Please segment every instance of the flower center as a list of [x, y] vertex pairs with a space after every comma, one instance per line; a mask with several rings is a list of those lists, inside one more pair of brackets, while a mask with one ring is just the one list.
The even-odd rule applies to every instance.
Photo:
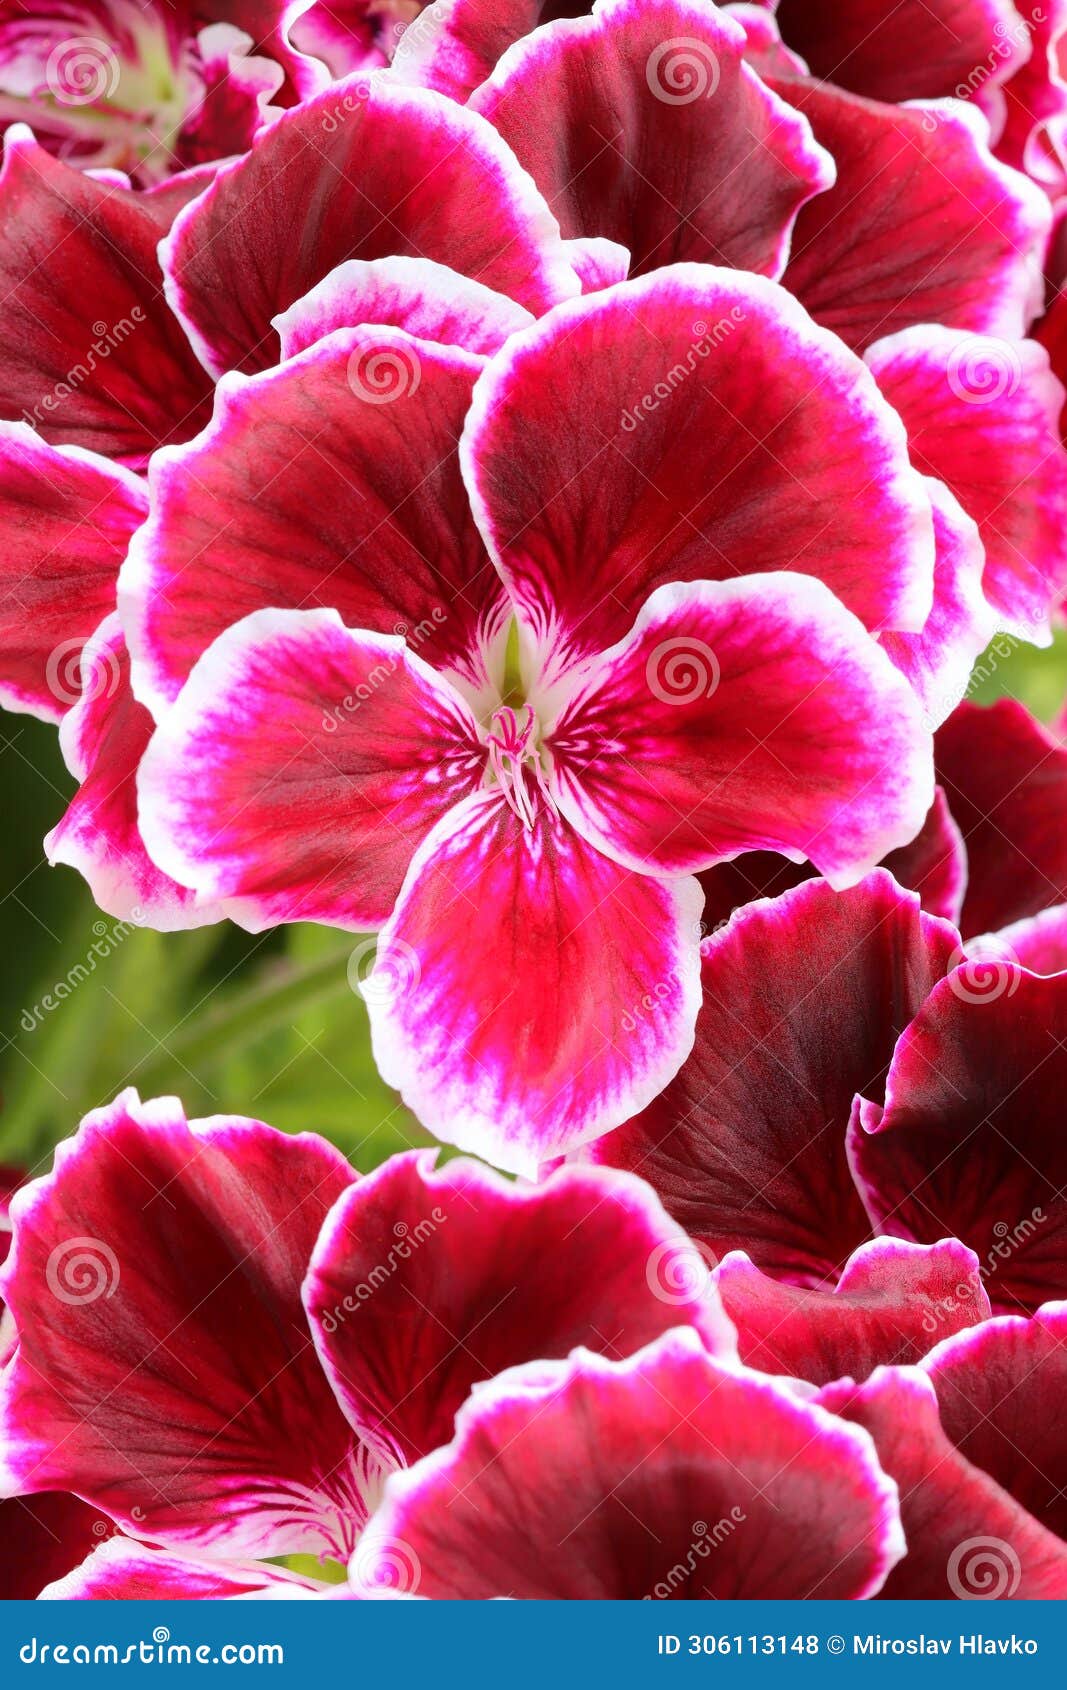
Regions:
[[502, 705], [493, 714], [487, 739], [489, 780], [498, 786], [505, 800], [527, 830], [532, 829], [536, 818], [538, 795], [553, 810], [554, 807], [541, 757], [537, 718], [532, 706], [527, 703], [517, 709], [510, 705]]
[[143, 7], [134, 0], [109, 0], [104, 9], [59, 7], [55, 17], [45, 11], [27, 20], [0, 70], [0, 118], [24, 120], [43, 134], [53, 136], [59, 155], [86, 168], [112, 168], [142, 175], [146, 181], [161, 179], [170, 171], [177, 138], [188, 113], [202, 95], [195, 44], [170, 29], [163, 9]]

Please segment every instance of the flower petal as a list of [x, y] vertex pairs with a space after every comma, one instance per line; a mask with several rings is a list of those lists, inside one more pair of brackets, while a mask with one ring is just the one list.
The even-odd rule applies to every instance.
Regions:
[[[921, 830], [910, 843], [888, 854], [882, 864], [903, 888], [918, 892], [925, 911], [958, 924], [967, 873], [966, 854], [959, 830], [951, 816], [943, 790], [936, 786], [934, 801]], [[705, 893], [703, 929], [709, 933], [726, 922], [735, 910], [759, 898], [775, 898], [812, 877], [815, 871], [807, 864], [797, 864], [775, 852], [744, 853], [701, 873], [698, 878]]]
[[[1013, 698], [1003, 698], [987, 708], [963, 702], [939, 731], [934, 745], [938, 775], [965, 842], [970, 871], [960, 928], [965, 935], [988, 932], [1067, 900], [1067, 751]], [[1012, 644], [995, 642], [993, 649], [1001, 658], [1010, 654]]]
[[566, 1599], [865, 1597], [875, 1592], [903, 1550], [895, 1488], [880, 1470], [867, 1437], [761, 1376], [724, 1367], [707, 1355], [695, 1333], [679, 1328], [624, 1362], [611, 1362], [578, 1349], [567, 1362], [513, 1370], [475, 1393], [458, 1418], [456, 1442], [390, 1480], [382, 1506], [356, 1552], [355, 1573], [387, 1584], [401, 1543], [418, 1578], [417, 1593], [439, 1599], [489, 1598]]
[[928, 1248], [881, 1238], [862, 1246], [850, 1257], [833, 1291], [800, 1289], [761, 1273], [743, 1252], [731, 1252], [719, 1266], [715, 1278], [726, 1309], [736, 1327], [742, 1362], [760, 1371], [794, 1377], [822, 1385], [846, 1375], [862, 1381], [877, 1365], [918, 1362], [938, 1339], [988, 1317], [990, 1310], [974, 1254], [951, 1238]]
[[726, 13], [689, 0], [596, 0], [591, 17], [550, 21], [510, 48], [469, 104], [493, 123], [538, 185], [566, 237], [604, 236], [630, 249], [633, 275], [685, 259], [778, 275], [785, 265], [794, 218], [803, 204], [834, 181], [833, 161], [813, 142], [808, 124], [767, 88], [744, 61], [745, 33]]
[[922, 704], [927, 726], [938, 728], [965, 695], [976, 660], [997, 631], [998, 619], [983, 594], [984, 581], [988, 579], [987, 557], [978, 528], [943, 483], [931, 478], [927, 482], [933, 508], [936, 551], [933, 606], [920, 634], [886, 632], [880, 642], [896, 667], [907, 677]]
[[39, 1592], [44, 1600], [163, 1601], [237, 1598], [261, 1594], [294, 1595], [317, 1588], [309, 1581], [263, 1562], [216, 1561], [191, 1559], [143, 1546], [121, 1537], [113, 1537], [96, 1547], [83, 1563]]
[[907, 459], [903, 427], [854, 357], [816, 326], [782, 289], [759, 277], [686, 264], [566, 304], [508, 342], [479, 379], [461, 446], [463, 469], [480, 527], [523, 616], [558, 668], [576, 663], [624, 637], [652, 589], [668, 582], [726, 579], [784, 568], [820, 577], [868, 627], [921, 628], [931, 606], [934, 553], [929, 498]]
[[558, 802], [573, 824], [601, 849], [631, 867], [665, 873], [691, 872], [744, 851], [768, 849], [810, 859], [834, 885], [849, 885], [889, 851], [910, 841], [922, 825], [933, 798], [932, 741], [920, 721], [916, 696], [876, 643], [821, 582], [795, 573], [661, 587], [647, 600], [630, 635], [588, 667], [547, 738]]
[[435, 0], [432, 11], [428, 7], [403, 35], [394, 56], [391, 73], [403, 82], [438, 90], [462, 104], [478, 86], [484, 82], [505, 51], [539, 25], [544, 0]]
[[999, 1309], [1029, 1309], [1067, 1290], [1067, 1149], [1058, 1126], [1067, 1076], [1067, 1049], [1062, 1042], [1067, 1006], [1067, 977], [1040, 978], [999, 959], [967, 961], [936, 986], [897, 1046], [886, 1084], [885, 1107], [858, 1098], [849, 1132], [849, 1156], [872, 1223], [879, 1232], [925, 1242], [953, 1234], [978, 1254], [992, 1303]]
[[0, 424], [0, 515], [5, 541], [0, 560], [0, 701], [5, 707], [59, 720], [81, 691], [79, 656], [84, 642], [114, 604], [116, 576], [130, 537], [146, 515], [147, 501], [136, 477], [76, 448], [52, 448], [24, 423]]
[[482, 645], [501, 614], [502, 589], [473, 522], [455, 451], [481, 361], [461, 350], [417, 340], [399, 329], [373, 326], [335, 332], [280, 368], [251, 379], [235, 375], [222, 380], [213, 424], [190, 446], [156, 456], [151, 469], [152, 515], [137, 537], [120, 578], [120, 604], [133, 658], [135, 690], [161, 716], [212, 639], [241, 618], [261, 608], [335, 607], [349, 625], [380, 634], [400, 634], [430, 662], [451, 668], [477, 686], [485, 678]]
[[956, 1451], [939, 1423], [936, 1396], [925, 1373], [910, 1367], [879, 1370], [858, 1389], [848, 1380], [825, 1388], [817, 1400], [828, 1409], [866, 1428], [874, 1438], [881, 1464], [898, 1483], [908, 1554], [889, 1574], [881, 1594], [891, 1599], [1047, 1599], [1067, 1596], [1067, 1546], [1038, 1524], [995, 1483]]
[[3, 1273], [3, 1293], [15, 1318], [20, 1341], [0, 1383], [5, 1492], [74, 1488], [133, 1534], [175, 1548], [239, 1557], [307, 1552], [343, 1555], [361, 1519], [351, 1434], [318, 1363], [300, 1303], [300, 1288], [324, 1215], [354, 1176], [342, 1156], [323, 1140], [224, 1117], [188, 1125], [175, 1098], [142, 1104], [132, 1091], [86, 1118], [77, 1136], [57, 1151], [55, 1172], [20, 1191], [13, 1203], [14, 1243]]
[[593, 1160], [638, 1172], [655, 1187], [675, 1220], [716, 1255], [743, 1248], [762, 1269], [810, 1286], [837, 1277], [850, 1253], [869, 1236], [870, 1227], [849, 1172], [843, 1143], [855, 1091], [886, 1072], [898, 1037], [951, 962], [957, 936], [947, 924], [921, 913], [916, 895], [902, 892], [883, 870], [844, 894], [835, 894], [824, 881], [810, 881], [774, 901], [750, 904], [702, 944], [704, 998], [693, 1053], [673, 1083], [643, 1113], [593, 1148]]
[[608, 1129], [648, 1102], [673, 1076], [690, 1048], [699, 995], [698, 926], [702, 898], [696, 882], [684, 877], [665, 882], [629, 872], [599, 854], [550, 807], [540, 803], [529, 831], [496, 789], [470, 796], [443, 819], [415, 853], [394, 913], [381, 934], [376, 969], [366, 986], [374, 1053], [380, 1071], [433, 1134], [515, 1172], [534, 1175], [540, 1165]]
[[478, 116], [435, 94], [358, 74], [334, 85], [283, 116], [258, 138], [249, 155], [220, 171], [210, 189], [178, 218], [162, 253], [169, 298], [208, 368], [218, 375], [228, 368], [263, 369], [276, 362], [278, 341], [270, 323], [343, 260], [412, 255], [436, 260], [517, 300], [535, 313], [578, 292], [579, 284], [565, 256], [556, 223], [530, 180], [493, 128]]
[[522, 1362], [563, 1358], [581, 1341], [613, 1357], [626, 1356], [683, 1321], [697, 1326], [713, 1354], [736, 1356], [734, 1333], [723, 1315], [704, 1261], [642, 1180], [608, 1170], [564, 1166], [539, 1186], [515, 1185], [464, 1158], [434, 1171], [436, 1151], [419, 1151], [393, 1157], [342, 1196], [323, 1227], [303, 1294], [322, 1362], [352, 1425], [364, 1440], [410, 1463], [452, 1439], [455, 1414], [476, 1385]]
[[1052, 1302], [1039, 1309], [1033, 1318], [1003, 1317], [946, 1339], [924, 1360], [923, 1367], [937, 1393], [941, 1422], [948, 1437], [966, 1459], [987, 1473], [1039, 1522], [1063, 1540], [1067, 1535], [1067, 1467], [1061, 1430], [1060, 1408], [1067, 1385], [1067, 1302]]
[[65, 863], [79, 871], [88, 883], [95, 903], [107, 913], [136, 925], [148, 924], [159, 931], [190, 928], [220, 920], [221, 910], [198, 901], [190, 889], [169, 878], [149, 857], [139, 828], [136, 773], [155, 726], [147, 710], [134, 699], [130, 686], [129, 661], [118, 617], [112, 613], [88, 641], [80, 656], [81, 695], [61, 723], [60, 741], [68, 767], [81, 784], [62, 818], [44, 840], [44, 850], [51, 864]]
[[484, 762], [471, 713], [457, 694], [399, 638], [346, 630], [337, 611], [257, 611], [222, 634], [199, 660], [176, 703], [158, 727], [140, 766], [138, 785], [142, 830], [152, 857], [168, 873], [206, 898], [241, 899], [233, 917], [254, 931], [281, 921], [315, 920], [355, 930], [379, 925], [391, 911], [413, 852], [439, 819], [480, 783]]
[[1060, 443], [1058, 425], [1065, 398], [1063, 385], [1050, 373], [1048, 353], [1033, 340], [1010, 343], [930, 325], [895, 335], [874, 344], [866, 355], [882, 390], [906, 422], [912, 462], [932, 476], [941, 477], [979, 528], [987, 559], [982, 585], [1001, 627], [1041, 645], [1050, 643], [1049, 611], [1067, 586], [1067, 452]]
[[982, 83], [1001, 80], [1026, 59], [1026, 36], [1011, 0], [898, 0], [894, 5], [875, 0], [778, 0], [775, 16], [785, 39], [806, 60], [814, 74], [872, 98], [886, 102], [953, 95], [960, 83], [968, 93], [977, 67], [983, 71]]
[[69, 442], [140, 468], [158, 443], [190, 437], [203, 423], [211, 385], [186, 342], [181, 327], [162, 301], [156, 248], [166, 225], [144, 195], [96, 182], [89, 176], [52, 158], [17, 124], [4, 135], [0, 196], [6, 238], [0, 251], [0, 289], [4, 298], [0, 367], [3, 415], [29, 422], [50, 442]]
[[69, 1573], [99, 1541], [101, 1533], [114, 1530], [110, 1521], [102, 1520], [99, 1511], [66, 1492], [47, 1492], [35, 1495], [15, 1496], [0, 1501], [0, 1600], [26, 1600], [38, 1597], [47, 1585]]
[[859, 350], [890, 333], [929, 321], [1009, 339], [1021, 338], [1042, 303], [1041, 268], [1050, 225], [1049, 201], [1026, 177], [1003, 166], [990, 155], [986, 119], [960, 100], [904, 107], [876, 104], [821, 83], [782, 80], [773, 85], [809, 119], [816, 137], [834, 157], [838, 171], [835, 187], [808, 203], [799, 216], [784, 281], [817, 320]]
[[291, 358], [336, 329], [367, 324], [393, 325], [420, 339], [460, 347], [471, 353], [487, 355], [496, 351], [511, 334], [533, 322], [530, 312], [503, 294], [426, 258], [393, 256], [368, 261], [350, 260], [339, 265], [273, 321], [280, 339], [283, 359]]

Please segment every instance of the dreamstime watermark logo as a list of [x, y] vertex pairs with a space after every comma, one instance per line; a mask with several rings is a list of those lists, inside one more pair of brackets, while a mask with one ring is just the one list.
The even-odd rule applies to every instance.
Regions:
[[713, 1273], [718, 1264], [714, 1255], [707, 1246], [692, 1239], [682, 1238], [660, 1243], [650, 1254], [646, 1263], [646, 1282], [654, 1297], [661, 1302], [673, 1306], [688, 1304], [703, 1297], [711, 1286]]
[[978, 1536], [965, 1540], [954, 1549], [947, 1564], [947, 1580], [954, 1594], [960, 1600], [988, 1600], [1009, 1599], [1015, 1594], [1021, 1580], [1021, 1565], [1018, 1555], [1009, 1543], [997, 1537]]
[[969, 405], [984, 406], [1013, 395], [1017, 390], [1022, 378], [1022, 363], [1017, 349], [1006, 341], [984, 336], [970, 336], [958, 342], [948, 360], [946, 370], [948, 385], [955, 396]]
[[119, 1262], [113, 1250], [104, 1241], [83, 1235], [65, 1240], [53, 1249], [46, 1264], [46, 1281], [49, 1289], [60, 1302], [70, 1306], [79, 1306], [94, 1303], [102, 1298], [111, 1299], [118, 1287], [120, 1276]]
[[65, 106], [80, 106], [111, 99], [118, 89], [120, 78], [120, 67], [117, 57], [108, 43], [96, 37], [78, 36], [62, 41], [53, 48], [46, 63], [45, 80], [48, 90], [58, 103]]
[[51, 415], [63, 401], [72, 397], [146, 319], [146, 313], [140, 305], [133, 305], [128, 316], [111, 325], [101, 319], [92, 324], [94, 338], [82, 358], [68, 370], [60, 381], [30, 410], [23, 409], [21, 420], [36, 429], [45, 421], [45, 413]]
[[747, 1520], [747, 1514], [738, 1504], [711, 1527], [703, 1520], [694, 1521], [691, 1528], [692, 1537], [686, 1556], [674, 1565], [660, 1582], [642, 1600], [665, 1600], [673, 1597], [678, 1590], [685, 1587], [703, 1562]]
[[392, 345], [360, 348], [351, 353], [347, 367], [348, 385], [354, 396], [366, 403], [384, 405], [415, 394], [421, 383], [421, 361], [413, 346]]
[[625, 432], [632, 432], [683, 384], [705, 359], [728, 339], [745, 320], [745, 311], [740, 305], [736, 305], [710, 326], [704, 320], [697, 320], [692, 325], [693, 338], [684, 358], [666, 371], [663, 377], [632, 406], [621, 415], [620, 426]]
[[1009, 945], [998, 940], [975, 940], [966, 946], [957, 946], [949, 959], [949, 986], [954, 995], [963, 1002], [975, 1004], [991, 1002], [1016, 995], [1021, 977], [1019, 959]]
[[713, 695], [719, 686], [721, 675], [720, 663], [712, 650], [705, 642], [691, 636], [675, 636], [656, 645], [647, 659], [645, 674], [648, 688], [660, 702], [673, 706], [686, 706]]
[[[1010, 67], [1018, 49], [1026, 46], [1032, 30], [1046, 21], [1048, 14], [1042, 7], [1034, 7], [1026, 19], [1018, 17], [1011, 23], [1000, 20], [995, 23], [993, 29], [994, 40], [986, 59], [975, 65], [964, 80], [959, 81], [951, 92], [954, 98], [963, 101], [970, 101], [993, 80], [1000, 80], [1003, 72]], [[922, 119], [922, 127], [929, 133], [934, 133], [945, 115], [942, 111], [927, 111]]]
[[374, 1592], [388, 1591], [397, 1594], [415, 1595], [418, 1590], [423, 1576], [420, 1558], [412, 1546], [400, 1538], [391, 1537], [387, 1539], [372, 1539], [363, 1546], [357, 1545], [353, 1558], [349, 1566], [349, 1582], [356, 1590]]
[[680, 982], [677, 973], [672, 973], [665, 978], [656, 982], [645, 991], [640, 998], [630, 1005], [620, 1021], [620, 1029], [627, 1034], [634, 1034], [640, 1024], [649, 1022], [662, 1011], [664, 1005], [676, 1002], [680, 989]]
[[645, 70], [647, 86], [658, 101], [673, 106], [683, 106], [714, 95], [718, 88], [721, 74], [718, 57], [705, 41], [690, 37], [678, 37], [659, 44], [648, 56]]
[[423, 62], [436, 37], [444, 30], [447, 20], [441, 9], [429, 4], [415, 18], [407, 22], [398, 21], [392, 26], [396, 41], [391, 60], [391, 68], [397, 73], [413, 70]]
[[360, 942], [350, 954], [347, 966], [347, 976], [350, 989], [370, 1005], [380, 1007], [391, 1006], [417, 988], [421, 978], [421, 967], [417, 953], [405, 942], [394, 937], [385, 941], [373, 937]]
[[113, 648], [99, 649], [87, 664], [85, 656], [85, 642], [77, 638], [67, 638], [51, 650], [46, 662], [46, 683], [49, 691], [58, 703], [68, 707], [83, 699], [90, 701], [114, 696], [120, 683], [121, 673], [118, 655]]

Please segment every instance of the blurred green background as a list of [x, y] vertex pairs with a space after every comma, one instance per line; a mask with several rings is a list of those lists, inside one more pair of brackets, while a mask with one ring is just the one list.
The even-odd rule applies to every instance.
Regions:
[[[374, 1071], [364, 1002], [349, 985], [347, 964], [358, 938], [328, 929], [300, 925], [252, 937], [228, 925], [178, 935], [120, 929], [97, 909], [80, 877], [68, 868], [49, 869], [40, 847], [44, 835], [58, 819], [74, 784], [62, 764], [54, 727], [0, 711], [0, 763], [5, 801], [1, 867], [3, 968], [0, 980], [0, 1160], [40, 1172], [54, 1144], [73, 1130], [81, 1116], [132, 1083], [144, 1096], [177, 1093], [191, 1116], [231, 1113], [258, 1117], [286, 1130], [315, 1130], [334, 1140], [364, 1172], [396, 1149], [431, 1141]], [[981, 704], [1011, 693], [1047, 722], [1059, 713], [1067, 690], [1067, 632], [1046, 652], [1021, 647], [983, 660], [987, 677], [971, 694]], [[33, 1015], [43, 998], [90, 956], [94, 941], [110, 952], [52, 1012]]]

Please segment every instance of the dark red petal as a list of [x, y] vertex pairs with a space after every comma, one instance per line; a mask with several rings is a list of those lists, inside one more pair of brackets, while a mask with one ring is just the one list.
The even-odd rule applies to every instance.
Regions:
[[693, 1053], [670, 1086], [640, 1115], [594, 1146], [594, 1160], [634, 1170], [652, 1183], [676, 1220], [717, 1255], [743, 1248], [762, 1269], [811, 1285], [834, 1278], [871, 1229], [847, 1165], [844, 1137], [855, 1092], [869, 1082], [877, 1088], [889, 1065], [897, 1039], [949, 964], [957, 937], [949, 925], [920, 912], [917, 896], [902, 892], [883, 870], [846, 892], [834, 893], [824, 880], [812, 880], [770, 903], [750, 904], [702, 945], [704, 999]]
[[1067, 974], [1043, 979], [1002, 960], [970, 960], [938, 983], [898, 1044], [886, 1083], [884, 1108], [858, 1098], [849, 1133], [849, 1155], [871, 1219], [879, 1232], [927, 1243], [951, 1234], [976, 1251], [993, 1307], [1030, 1309], [1067, 1289], [1067, 1142], [1059, 1126], [1067, 1074]]
[[591, 17], [548, 23], [511, 48], [469, 104], [493, 123], [538, 185], [567, 238], [603, 236], [619, 243], [631, 252], [631, 275], [686, 259], [779, 275], [787, 259], [791, 227], [801, 205], [833, 181], [832, 161], [813, 143], [809, 127], [744, 64], [745, 34], [726, 13], [691, 0], [600, 0]]
[[923, 109], [875, 104], [826, 85], [783, 80], [774, 86], [809, 118], [817, 139], [830, 151], [839, 169], [835, 187], [808, 203], [797, 220], [790, 261], [783, 279], [818, 320], [860, 351], [880, 337], [917, 324], [931, 322], [1012, 339], [1023, 336], [1041, 302], [1041, 267], [1050, 224], [1049, 202], [1025, 177], [1002, 166], [989, 154], [985, 119], [960, 101]]
[[[964, 702], [940, 729], [935, 740], [935, 762], [952, 814], [963, 835], [969, 866], [969, 879], [960, 925], [965, 936], [988, 932], [1067, 900], [1067, 753], [1018, 701], [1005, 697], [987, 709]], [[1011, 653], [1009, 641], [1000, 655]]]
[[356, 75], [332, 87], [281, 118], [261, 135], [247, 157], [221, 170], [210, 189], [178, 218], [164, 254], [168, 293], [208, 368], [265, 369], [277, 360], [279, 342], [271, 321], [344, 260], [410, 255], [433, 259], [512, 297], [536, 313], [580, 290], [566, 258], [556, 224], [529, 178], [489, 123], [438, 95]]
[[564, 1167], [539, 1186], [515, 1185], [469, 1161], [460, 1159], [434, 1171], [435, 1151], [396, 1156], [350, 1189], [328, 1217], [313, 1257], [303, 1295], [320, 1355], [352, 1425], [373, 1444], [409, 1463], [452, 1439], [455, 1414], [476, 1385], [523, 1361], [563, 1358], [579, 1342], [616, 1359], [630, 1354], [672, 1327], [690, 1321], [701, 1331], [713, 1354], [736, 1355], [735, 1337], [718, 1304], [707, 1265], [643, 1182], [607, 1169]]
[[211, 385], [163, 297], [156, 250], [166, 221], [137, 193], [103, 184], [49, 156], [20, 125], [4, 137], [0, 200], [5, 236], [0, 252], [0, 287], [4, 300], [0, 350], [0, 410], [5, 417], [29, 421], [48, 441], [73, 443], [140, 468], [157, 444], [189, 438], [206, 421]]
[[890, 1573], [880, 1593], [885, 1598], [935, 1600], [1064, 1598], [1067, 1594], [1067, 1546], [1041, 1526], [996, 1483], [958, 1453], [940, 1425], [935, 1394], [925, 1373], [911, 1367], [881, 1369], [857, 1389], [849, 1380], [825, 1388], [817, 1399], [823, 1406], [866, 1428], [873, 1435], [882, 1467], [897, 1481], [908, 1554]]
[[71, 1488], [99, 1505], [129, 1533], [176, 1547], [227, 1555], [346, 1554], [367, 1510], [351, 1433], [317, 1361], [299, 1291], [325, 1214], [354, 1176], [339, 1152], [311, 1135], [289, 1136], [258, 1123], [223, 1117], [188, 1125], [175, 1098], [144, 1103], [131, 1091], [85, 1119], [77, 1136], [58, 1149], [54, 1173], [19, 1192], [13, 1203], [14, 1243], [3, 1273], [3, 1291], [18, 1328], [19, 1344], [0, 1379], [5, 1493]]
[[116, 578], [130, 538], [148, 510], [145, 492], [134, 476], [75, 448], [52, 448], [24, 424], [0, 424], [0, 518], [5, 542], [0, 557], [0, 699], [5, 707], [59, 720], [81, 692], [80, 655], [85, 642], [114, 604]]

